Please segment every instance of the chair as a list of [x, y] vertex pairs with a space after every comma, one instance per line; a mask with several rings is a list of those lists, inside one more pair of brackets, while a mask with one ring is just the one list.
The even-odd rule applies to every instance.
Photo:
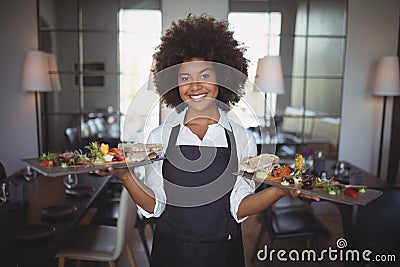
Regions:
[[296, 199], [292, 199], [289, 197], [285, 197], [275, 203], [274, 207], [271, 206], [263, 212], [258, 215], [261, 222], [261, 228], [257, 239], [251, 261], [255, 261], [254, 260], [260, 247], [259, 247], [265, 232], [268, 232], [271, 248], [275, 248], [275, 241], [285, 239], [306, 239], [308, 248], [310, 245], [310, 240], [326, 239], [330, 238], [331, 235], [329, 231], [318, 219], [313, 213], [309, 206], [299, 204], [300, 200]]
[[0, 180], [3, 179], [7, 178], [6, 172], [4, 166], [2, 162], [0, 162]]
[[63, 267], [66, 259], [101, 262], [107, 262], [110, 267], [115, 267], [117, 261], [121, 255], [124, 248], [125, 248], [130, 262], [130, 267], [136, 267], [135, 262], [127, 237], [132, 236], [136, 218], [137, 208], [134, 202], [125, 188], [122, 191], [119, 209], [119, 216], [116, 227], [103, 225], [79, 225], [73, 233], [68, 241], [62, 249], [58, 252], [56, 256], [58, 259], [58, 266]]
[[400, 214], [399, 210], [400, 204], [400, 187], [394, 186], [395, 187], [379, 188], [383, 193], [379, 198], [364, 206], [358, 206], [356, 216], [355, 215], [354, 228], [355, 240], [357, 244], [352, 244], [362, 248], [369, 247], [374, 253], [388, 253], [393, 254], [394, 251], [400, 254], [398, 247], [400, 243], [400, 233], [399, 229], [400, 223]]
[[[122, 186], [121, 182], [117, 178], [112, 177], [106, 186], [99, 195], [93, 205], [97, 207], [97, 211], [93, 218], [91, 222], [92, 224], [109, 225], [113, 226], [117, 224], [117, 221], [119, 216], [119, 212], [118, 208], [120, 200], [117, 192], [121, 192]], [[145, 253], [147, 258], [150, 264], [150, 250], [147, 244], [147, 240], [145, 234], [146, 226], [149, 226], [153, 235], [155, 230], [156, 218], [145, 218], [138, 212], [135, 224], [135, 228], [138, 230]]]

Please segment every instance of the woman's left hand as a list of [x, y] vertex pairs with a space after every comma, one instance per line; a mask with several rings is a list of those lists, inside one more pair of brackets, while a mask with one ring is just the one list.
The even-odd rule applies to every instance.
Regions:
[[317, 201], [320, 201], [320, 198], [318, 197], [307, 194], [302, 193], [300, 190], [294, 190], [296, 191], [291, 190], [287, 190], [285, 189], [279, 188], [282, 192], [285, 195], [290, 194], [292, 198], [293, 197], [300, 197], [309, 199]]
[[302, 193], [300, 190], [295, 190], [297, 191], [291, 191], [289, 192], [292, 197], [300, 197], [310, 199], [317, 201], [320, 201], [320, 198], [312, 195]]

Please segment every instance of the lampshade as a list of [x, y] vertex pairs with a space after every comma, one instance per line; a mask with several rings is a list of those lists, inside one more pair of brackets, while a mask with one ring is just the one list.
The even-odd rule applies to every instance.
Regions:
[[47, 53], [42, 51], [32, 50], [34, 51], [29, 51], [26, 55], [24, 64], [23, 68], [22, 87], [23, 90], [29, 92], [48, 92], [52, 91], [51, 83], [49, 75], [49, 61]]
[[267, 56], [258, 60], [257, 70], [256, 71], [255, 83], [260, 90], [266, 93], [285, 94], [284, 83], [282, 65], [280, 56]]
[[48, 59], [49, 71], [51, 87], [52, 91], [60, 91], [61, 89], [60, 80], [59, 80], [57, 64], [55, 59], [54, 54], [49, 53], [48, 55], [47, 53]]
[[399, 60], [397, 56], [385, 56], [380, 59], [377, 65], [376, 71], [373, 83], [373, 90], [372, 94], [378, 96], [396, 96], [400, 95], [400, 77], [399, 64]]

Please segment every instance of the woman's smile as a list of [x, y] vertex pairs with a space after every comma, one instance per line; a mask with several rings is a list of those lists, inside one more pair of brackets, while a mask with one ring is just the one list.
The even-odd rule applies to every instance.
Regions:
[[194, 95], [190, 95], [191, 100], [197, 102], [199, 102], [203, 100], [207, 95], [206, 93], [202, 93], [204, 94]]

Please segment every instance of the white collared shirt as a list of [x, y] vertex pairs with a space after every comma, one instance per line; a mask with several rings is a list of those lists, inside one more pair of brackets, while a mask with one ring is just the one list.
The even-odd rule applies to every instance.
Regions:
[[[172, 128], [180, 123], [180, 130], [177, 139], [176, 145], [190, 145], [201, 146], [228, 147], [225, 133], [225, 129], [233, 132], [236, 144], [238, 163], [245, 157], [256, 155], [257, 151], [255, 139], [252, 134], [245, 130], [245, 128], [227, 118], [225, 112], [219, 109], [220, 115], [219, 123], [209, 125], [207, 132], [202, 140], [187, 127], [184, 124], [184, 120], [187, 109], [169, 119], [163, 124], [159, 126], [150, 133], [147, 143], [163, 143], [163, 152], [165, 153]], [[138, 208], [145, 217], [158, 217], [164, 212], [167, 200], [163, 185], [162, 170], [162, 161], [157, 161], [152, 164], [145, 166], [144, 183], [151, 188], [155, 195], [156, 199], [156, 203], [153, 214], [143, 210], [139, 205]], [[255, 186], [254, 182], [238, 175], [230, 197], [230, 212], [237, 222], [243, 222], [246, 218], [238, 220], [237, 215], [238, 208], [243, 198], [255, 192]]]

